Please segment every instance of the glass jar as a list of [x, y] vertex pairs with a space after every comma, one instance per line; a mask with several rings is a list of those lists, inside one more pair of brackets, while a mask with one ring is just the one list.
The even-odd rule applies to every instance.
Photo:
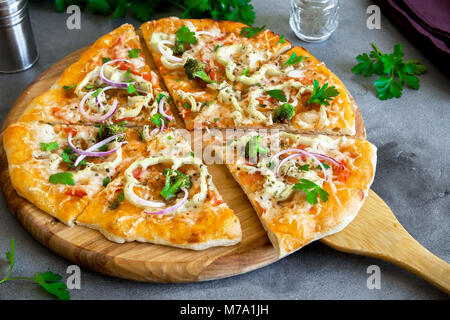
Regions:
[[338, 18], [339, 0], [291, 0], [290, 26], [298, 38], [304, 41], [311, 42], [320, 42], [326, 40], [336, 29], [338, 25]]

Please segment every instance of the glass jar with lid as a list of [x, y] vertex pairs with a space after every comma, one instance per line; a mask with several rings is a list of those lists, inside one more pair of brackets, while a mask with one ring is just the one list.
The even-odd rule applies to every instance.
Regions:
[[331, 34], [335, 31], [338, 25], [338, 20], [339, 0], [291, 0], [290, 25], [292, 29], [298, 38], [304, 41], [311, 42], [320, 42], [329, 38]]

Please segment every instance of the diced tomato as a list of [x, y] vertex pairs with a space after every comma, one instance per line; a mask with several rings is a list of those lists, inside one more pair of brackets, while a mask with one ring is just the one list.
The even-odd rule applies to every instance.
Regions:
[[219, 199], [216, 193], [217, 192], [211, 192], [209, 189], [208, 191], [208, 195], [209, 195], [212, 206], [217, 206], [223, 203], [223, 200]]
[[337, 172], [337, 180], [342, 182], [346, 182], [349, 176], [349, 171], [348, 167], [345, 162], [346, 161], [340, 161], [341, 165], [341, 166], [338, 167], [336, 166], [333, 167], [336, 168]]
[[71, 134], [73, 135], [71, 136], [75, 136], [77, 134], [77, 130], [75, 128], [71, 127], [65, 127], [64, 130], [68, 135]]
[[139, 168], [134, 169], [132, 173], [135, 178], [138, 179], [139, 179], [143, 172], [143, 168], [141, 167], [137, 167]]
[[65, 189], [65, 195], [71, 196], [82, 197], [87, 195], [86, 191], [79, 187], [70, 187]]

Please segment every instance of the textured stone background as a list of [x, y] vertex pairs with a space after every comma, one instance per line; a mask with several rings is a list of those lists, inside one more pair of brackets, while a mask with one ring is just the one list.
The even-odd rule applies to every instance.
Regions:
[[[253, 0], [257, 15], [255, 26], [263, 25], [305, 47], [339, 76], [356, 99], [365, 120], [369, 140], [378, 147], [378, 166], [373, 188], [387, 203], [407, 230], [423, 245], [446, 261], [450, 261], [450, 196], [450, 177], [449, 82], [445, 75], [413, 45], [382, 15], [382, 30], [367, 30], [366, 25], [366, 9], [372, 1], [341, 0], [340, 25], [329, 41], [319, 44], [308, 44], [300, 42], [289, 28], [289, 1]], [[417, 277], [393, 265], [374, 259], [337, 252], [317, 242], [274, 264], [247, 274], [226, 279], [194, 284], [158, 284], [138, 283], [117, 279], [82, 269], [82, 289], [71, 291], [72, 299], [309, 299], [426, 299], [447, 298], [444, 294]], [[48, 1], [40, 4], [30, 4], [30, 15], [41, 59], [34, 67], [26, 72], [10, 75], [0, 75], [0, 122], [3, 120], [12, 104], [31, 81], [52, 64], [79, 48], [87, 45], [124, 22], [131, 22], [137, 27], [141, 24], [137, 20], [129, 18], [112, 21], [107, 17], [82, 12], [82, 30], [66, 30], [65, 20], [68, 15], [55, 12], [52, 3]], [[419, 91], [406, 89], [401, 99], [381, 101], [376, 98], [371, 80], [350, 73], [357, 54], [370, 51], [370, 42], [375, 42], [380, 49], [391, 52], [394, 44], [402, 42], [407, 59], [418, 59], [429, 67], [428, 73], [420, 77], [421, 87]], [[7, 264], [3, 252], [8, 251], [10, 238], [16, 238], [16, 266], [13, 274], [25, 276], [50, 269], [63, 275], [70, 262], [56, 255], [33, 239], [11, 214], [1, 194], [0, 207], [0, 274], [7, 273]], [[33, 299], [50, 298], [37, 286], [27, 282], [16, 281], [0, 285], [0, 299]], [[367, 267], [373, 264], [380, 266], [382, 274], [380, 291], [366, 289]]]

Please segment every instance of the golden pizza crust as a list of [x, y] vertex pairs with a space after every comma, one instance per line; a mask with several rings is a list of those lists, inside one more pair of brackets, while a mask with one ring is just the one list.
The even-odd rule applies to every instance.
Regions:
[[[125, 24], [105, 35], [100, 38], [85, 51], [77, 61], [65, 69], [60, 78], [46, 91], [33, 99], [19, 120], [20, 122], [35, 121], [42, 121], [47, 123], [64, 124], [76, 124], [91, 125], [95, 124], [91, 120], [84, 118], [79, 109], [81, 98], [74, 93], [75, 89], [65, 90], [63, 86], [70, 87], [79, 83], [92, 71], [103, 64], [103, 59], [107, 58], [111, 60], [118, 59], [131, 59], [127, 54], [128, 50], [141, 48], [139, 36], [135, 33], [133, 25]], [[152, 84], [153, 99], [149, 103], [149, 105], [153, 104], [154, 100], [162, 90], [159, 85], [159, 78], [155, 72], [151, 70], [147, 64], [142, 62], [143, 65], [138, 68], [131, 66], [131, 73], [134, 75], [139, 75]], [[110, 118], [109, 120], [117, 123], [126, 120], [129, 125], [155, 125], [149, 120], [151, 109], [143, 107], [140, 112], [136, 117], [127, 117], [122, 119]], [[126, 71], [126, 67], [122, 66], [117, 66], [121, 70]], [[116, 114], [121, 111], [120, 105]], [[124, 101], [119, 98], [120, 104]], [[117, 91], [114, 97], [120, 93]], [[109, 94], [114, 91], [109, 90]], [[144, 57], [142, 53], [139, 54]]]
[[[321, 213], [313, 215], [306, 213], [306, 218], [302, 220], [304, 225], [295, 227], [291, 225], [277, 224], [275, 219], [265, 217], [265, 211], [258, 202], [257, 194], [247, 186], [239, 175], [241, 172], [237, 170], [237, 166], [226, 164], [229, 170], [235, 179], [247, 195], [263, 226], [266, 231], [271, 242], [281, 258], [300, 249], [310, 243], [331, 234], [339, 232], [347, 226], [356, 216], [364, 202], [374, 178], [376, 166], [376, 147], [365, 140], [354, 140], [365, 145], [364, 149], [367, 149], [360, 155], [358, 167], [363, 172], [350, 171], [349, 181], [352, 181], [350, 186], [348, 182], [345, 187], [346, 191], [345, 199], [342, 199], [342, 206], [338, 206], [334, 203], [332, 207], [328, 206], [333, 200], [333, 196], [330, 190], [329, 202], [323, 203]], [[302, 199], [297, 199], [296, 205], [301, 206], [301, 201], [306, 201], [306, 197]], [[271, 215], [276, 215], [276, 206], [274, 211]], [[336, 195], [339, 198], [341, 194]]]

